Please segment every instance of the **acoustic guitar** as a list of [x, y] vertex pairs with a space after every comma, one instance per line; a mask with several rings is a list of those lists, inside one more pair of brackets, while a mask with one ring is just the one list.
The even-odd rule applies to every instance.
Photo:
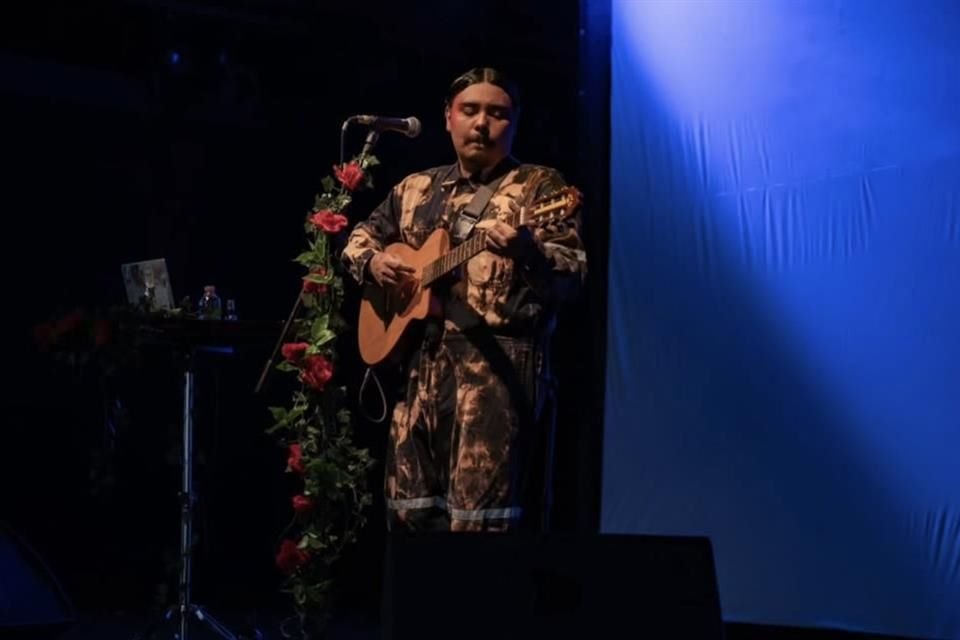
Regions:
[[[374, 366], [397, 355], [398, 347], [411, 324], [437, 312], [439, 306], [431, 290], [431, 285], [483, 250], [486, 245], [486, 233], [481, 229], [475, 229], [474, 233], [456, 247], [450, 249], [450, 235], [442, 228], [434, 231], [418, 250], [402, 242], [389, 245], [383, 250], [401, 259], [416, 270], [405, 284], [397, 287], [381, 287], [374, 283], [365, 287], [360, 307], [358, 326], [359, 351], [366, 365]], [[567, 186], [506, 217], [505, 222], [514, 228], [525, 226], [531, 229], [561, 222], [574, 214], [582, 199], [582, 195], [575, 187]]]

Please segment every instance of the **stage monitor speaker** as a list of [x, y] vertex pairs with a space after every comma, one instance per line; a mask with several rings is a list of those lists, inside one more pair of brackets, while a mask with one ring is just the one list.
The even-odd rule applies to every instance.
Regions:
[[395, 534], [388, 538], [384, 569], [383, 634], [387, 640], [551, 638], [634, 638], [720, 640], [724, 635], [712, 547], [708, 538], [625, 535], [426, 533], [422, 534]]
[[13, 529], [0, 521], [0, 638], [32, 638], [55, 637], [67, 626], [74, 622], [74, 613], [72, 604], [66, 596], [53, 574], [40, 557]]

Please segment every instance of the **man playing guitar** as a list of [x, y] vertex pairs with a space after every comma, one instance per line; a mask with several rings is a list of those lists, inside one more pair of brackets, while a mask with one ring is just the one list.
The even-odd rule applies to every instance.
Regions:
[[[341, 259], [354, 278], [372, 292], [368, 299], [400, 299], [402, 308], [417, 291], [429, 296], [439, 313], [421, 323], [415, 350], [393, 349], [391, 361], [401, 363], [403, 384], [393, 409], [387, 451], [385, 485], [390, 529], [471, 531], [513, 529], [524, 525], [539, 526], [544, 506], [544, 465], [548, 464], [548, 427], [540, 418], [549, 384], [548, 350], [558, 304], [576, 296], [587, 270], [580, 231], [579, 194], [552, 168], [518, 162], [510, 153], [520, 111], [519, 94], [514, 85], [495, 69], [475, 68], [454, 79], [446, 98], [445, 118], [458, 162], [409, 175], [396, 185], [380, 205], [352, 230]], [[375, 319], [360, 328], [361, 351], [369, 364], [379, 363], [384, 335], [394, 339], [404, 311], [388, 313], [382, 303], [365, 303], [361, 316]], [[440, 243], [428, 262], [411, 257], [434, 246], [436, 237]], [[364, 345], [371, 335], [381, 339], [377, 348]]]

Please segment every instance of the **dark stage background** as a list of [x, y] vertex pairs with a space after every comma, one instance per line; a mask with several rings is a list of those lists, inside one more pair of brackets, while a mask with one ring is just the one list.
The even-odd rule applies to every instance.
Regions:
[[[518, 78], [527, 103], [515, 149], [519, 159], [556, 166], [586, 193], [591, 285], [580, 304], [566, 311], [558, 338], [562, 383], [555, 528], [588, 532], [597, 528], [597, 454], [601, 424], [603, 303], [591, 315], [587, 302], [603, 296], [607, 154], [604, 127], [595, 125], [607, 105], [603, 78], [580, 79], [580, 7], [571, 0], [469, 3], [323, 3], [265, 0], [232, 3], [132, 1], [105, 3], [34, 3], [6, 9], [0, 27], [0, 120], [3, 125], [7, 370], [2, 436], [4, 519], [44, 559], [80, 612], [142, 611], [168, 604], [175, 595], [179, 476], [180, 378], [169, 353], [148, 350], [138, 364], [105, 381], [94, 364], [70, 366], [38, 351], [32, 329], [78, 308], [88, 313], [123, 302], [120, 263], [165, 256], [175, 295], [197, 298], [203, 285], [214, 282], [224, 298], [235, 298], [241, 319], [283, 321], [299, 289], [300, 267], [291, 261], [303, 248], [302, 218], [339, 153], [339, 124], [352, 113], [418, 116], [425, 132], [416, 140], [385, 133], [375, 152], [384, 164], [374, 175], [377, 188], [355, 204], [354, 221], [367, 212], [403, 174], [454, 159], [442, 122], [442, 97], [450, 79], [473, 65], [497, 65]], [[272, 345], [272, 338], [232, 356], [205, 358], [198, 373], [198, 506], [195, 596], [204, 604], [251, 610], [285, 604], [273, 564], [274, 548], [290, 515], [284, 455], [264, 432], [270, 421], [266, 407], [289, 398], [286, 378], [274, 377], [263, 397], [251, 393]], [[371, 477], [377, 500], [363, 538], [341, 565], [342, 608], [375, 609], [383, 536], [379, 465]], [[356, 410], [358, 438], [380, 459], [385, 427], [365, 422]], [[360, 370], [350, 335], [341, 346], [349, 363], [343, 375], [355, 399]], [[348, 140], [348, 155], [359, 151], [363, 134], [356, 131]]]

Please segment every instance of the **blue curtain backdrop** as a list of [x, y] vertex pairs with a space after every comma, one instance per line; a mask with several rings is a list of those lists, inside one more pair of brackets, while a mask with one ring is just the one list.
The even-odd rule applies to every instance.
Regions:
[[960, 2], [956, 2], [612, 0], [611, 197], [607, 374], [602, 519], [603, 532], [708, 535], [714, 543], [723, 611], [729, 621], [840, 628], [930, 638], [960, 638]]

